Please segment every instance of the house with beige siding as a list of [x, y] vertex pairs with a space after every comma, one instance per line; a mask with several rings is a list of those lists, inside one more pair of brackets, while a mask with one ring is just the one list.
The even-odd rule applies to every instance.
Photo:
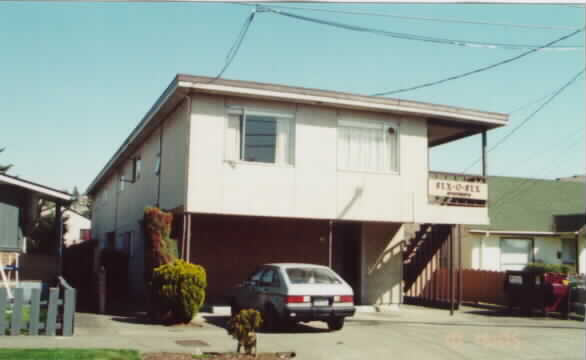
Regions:
[[464, 268], [493, 271], [522, 270], [528, 263], [563, 264], [569, 265], [573, 270], [582, 274], [586, 273], [586, 238], [584, 232], [585, 219], [584, 214], [584, 198], [585, 194], [584, 183], [579, 181], [553, 180], [490, 176], [487, 182], [490, 188], [489, 201], [489, 209], [490, 225], [476, 226], [466, 226], [462, 250]]
[[[404, 290], [403, 275], [406, 252], [422, 250], [421, 239], [431, 239], [434, 225], [445, 231], [435, 231], [444, 239], [455, 239], [454, 225], [487, 225], [489, 221], [486, 199], [488, 189], [483, 176], [430, 172], [429, 153], [431, 148], [477, 134], [483, 134], [478, 154], [485, 154], [486, 132], [507, 124], [507, 115], [433, 104], [271, 84], [184, 75], [178, 75], [95, 178], [87, 192], [93, 198], [92, 221], [92, 238], [99, 239], [102, 247], [114, 247], [129, 253], [132, 292], [144, 293], [144, 237], [141, 226], [144, 207], [155, 205], [174, 213], [175, 233], [183, 259], [203, 265], [208, 273], [208, 302], [220, 302], [228, 289], [244, 279], [259, 264], [270, 262], [305, 262], [330, 265], [353, 286], [357, 303], [388, 305], [402, 303]], [[415, 279], [422, 269], [419, 263], [410, 276]]]

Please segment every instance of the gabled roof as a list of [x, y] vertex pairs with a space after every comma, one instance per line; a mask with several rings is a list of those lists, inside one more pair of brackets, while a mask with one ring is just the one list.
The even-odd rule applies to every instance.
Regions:
[[1, 173], [0, 176], [0, 184], [7, 184], [19, 187], [38, 194], [47, 199], [60, 202], [70, 202], [73, 200], [73, 196], [71, 194], [46, 186], [27, 180], [17, 177]]
[[309, 104], [342, 109], [350, 109], [415, 116], [427, 119], [434, 136], [430, 135], [430, 147], [505, 125], [508, 120], [508, 115], [449, 106], [381, 97], [377, 97], [323, 90], [247, 81], [220, 79], [208, 77], [178, 74], [175, 78], [108, 162], [87, 189], [88, 196], [94, 194], [101, 183], [110, 176], [113, 170], [130, 156], [135, 149], [151, 134], [172, 110], [190, 94], [210, 94], [279, 101], [301, 104]]
[[475, 226], [474, 229], [497, 231], [519, 231], [536, 233], [541, 232], [576, 232], [585, 224], [585, 183], [553, 180], [506, 177], [500, 177], [490, 176], [488, 180], [489, 198], [488, 203], [490, 226]]

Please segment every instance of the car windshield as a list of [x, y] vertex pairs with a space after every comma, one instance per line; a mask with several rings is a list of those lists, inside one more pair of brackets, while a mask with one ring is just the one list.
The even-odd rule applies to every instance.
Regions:
[[289, 279], [292, 284], [340, 284], [341, 282], [331, 270], [323, 268], [310, 268], [305, 267], [301, 268], [287, 268], [286, 272]]

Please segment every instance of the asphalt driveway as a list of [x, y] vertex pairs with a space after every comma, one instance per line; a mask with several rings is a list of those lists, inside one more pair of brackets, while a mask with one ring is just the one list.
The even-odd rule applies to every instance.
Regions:
[[[493, 311], [465, 307], [451, 318], [447, 311], [403, 305], [399, 311], [384, 313], [360, 313], [348, 320], [343, 330], [336, 332], [328, 332], [324, 323], [313, 323], [298, 326], [285, 332], [259, 334], [259, 351], [295, 351], [299, 359], [313, 360], [388, 359], [492, 359], [584, 359], [584, 345], [585, 333], [583, 321], [546, 318], [526, 318], [506, 316]], [[143, 323], [135, 318], [85, 314], [78, 314], [76, 321], [76, 336], [68, 338], [30, 337], [0, 337], [0, 347], [60, 347], [129, 348], [147, 352], [159, 351], [192, 352], [198, 349], [205, 351], [234, 351], [235, 343], [227, 334], [223, 326], [228, 317], [203, 313], [200, 319], [201, 327], [193, 326], [168, 327]]]

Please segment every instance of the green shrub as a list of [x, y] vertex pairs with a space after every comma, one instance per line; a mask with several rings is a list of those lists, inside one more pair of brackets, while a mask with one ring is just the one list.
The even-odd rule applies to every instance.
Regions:
[[557, 273], [568, 274], [572, 270], [571, 266], [563, 264], [551, 264], [535, 263], [531, 263], [525, 266], [524, 271], [534, 272], [539, 273], [547, 273], [545, 272]]
[[155, 303], [155, 310], [161, 318], [167, 321], [175, 323], [179, 322], [186, 323], [190, 322], [199, 311], [205, 299], [205, 289], [207, 286], [207, 281], [205, 269], [202, 266], [189, 263], [182, 260], [175, 260], [168, 264], [162, 265], [154, 269], [152, 283], [153, 299]]

